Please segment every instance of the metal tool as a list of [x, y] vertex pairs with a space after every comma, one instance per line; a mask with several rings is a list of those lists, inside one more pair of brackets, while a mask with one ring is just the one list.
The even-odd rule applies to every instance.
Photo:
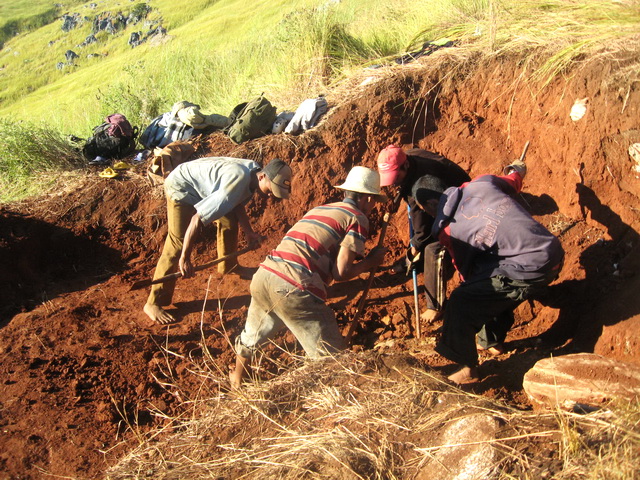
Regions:
[[[416, 267], [412, 267], [412, 272], [413, 285], [414, 295], [415, 322], [415, 334], [417, 339], [421, 338], [420, 318], [419, 303], [419, 290]], [[411, 216], [411, 209], [410, 205], [407, 205], [408, 214], [409, 222], [410, 238], [414, 237], [414, 231], [413, 224]]]
[[525, 145], [522, 153], [520, 159], [520, 161], [524, 162], [525, 157], [529, 146], [530, 141], [527, 141]]
[[[149, 279], [141, 280], [134, 283], [130, 288], [130, 290], [134, 290], [150, 286], [154, 284], [163, 283], [170, 280], [182, 277], [182, 272], [176, 272], [153, 280]], [[194, 272], [203, 270], [211, 267], [221, 262], [238, 256], [253, 250], [253, 248], [245, 247], [247, 248], [242, 249], [230, 254], [198, 266], [193, 267]]]
[[[365, 287], [358, 302], [356, 312], [353, 318], [348, 326], [345, 338], [346, 343], [349, 344], [353, 335], [356, 326], [364, 310], [364, 308], [368, 294], [378, 267], [374, 267], [369, 273], [369, 276]], [[380, 235], [377, 246], [381, 247], [383, 244], [390, 218], [390, 213], [386, 212], [384, 215], [380, 231]]]
[[445, 272], [445, 258], [446, 252], [444, 248], [441, 248], [438, 252], [436, 256], [436, 261], [435, 266], [437, 278], [436, 285], [436, 305], [441, 312], [444, 308], [445, 296], [446, 291]]

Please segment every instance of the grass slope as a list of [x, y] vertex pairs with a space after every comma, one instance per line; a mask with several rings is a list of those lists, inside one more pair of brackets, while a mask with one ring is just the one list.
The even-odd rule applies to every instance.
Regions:
[[[6, 123], [16, 123], [28, 132], [36, 131], [34, 124], [86, 138], [108, 113], [121, 112], [142, 129], [158, 114], [169, 110], [175, 101], [186, 100], [200, 104], [204, 112], [226, 115], [235, 105], [263, 92], [280, 109], [294, 109], [303, 100], [325, 92], [334, 82], [367, 64], [383, 63], [404, 52], [417, 49], [424, 42], [447, 38], [468, 50], [482, 51], [485, 55], [499, 55], [507, 51], [525, 52], [542, 60], [537, 75], [544, 81], [562, 73], [575, 61], [594, 52], [629, 50], [638, 52], [640, 15], [640, 0], [593, 1], [555, 0], [433, 0], [427, 3], [410, 0], [221, 0], [147, 0], [110, 0], [82, 3], [71, 0], [58, 13], [76, 13], [85, 20], [78, 28], [63, 33], [60, 19], [38, 26], [24, 27], [23, 32], [8, 39], [0, 51], [0, 118]], [[51, 168], [51, 161], [35, 162], [24, 169], [22, 144], [30, 135], [8, 138], [18, 130], [0, 127], [0, 184], [3, 188], [2, 200], [20, 196], [12, 186], [31, 181], [23, 175]], [[145, 21], [130, 25], [113, 35], [103, 31], [96, 33], [97, 43], [84, 47], [79, 46], [91, 32], [94, 18], [107, 12], [125, 14], [144, 6], [152, 8]], [[44, 1], [4, 0], [0, 22], [24, 21], [48, 11]], [[132, 32], [146, 32], [162, 24], [170, 36], [157, 47], [148, 42], [132, 49], [127, 43]], [[72, 64], [56, 68], [70, 48], [80, 56]], [[45, 143], [34, 140], [34, 145], [24, 146], [29, 158], [38, 158], [37, 151]], [[629, 79], [640, 77], [640, 60], [627, 66]], [[62, 166], [76, 163], [77, 152], [69, 145]]]

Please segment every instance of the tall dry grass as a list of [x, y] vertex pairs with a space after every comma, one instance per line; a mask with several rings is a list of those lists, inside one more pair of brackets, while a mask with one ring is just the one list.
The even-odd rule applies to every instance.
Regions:
[[[481, 478], [634, 479], [637, 472], [636, 464], [640, 445], [639, 404], [614, 405], [585, 415], [561, 410], [537, 413], [518, 409], [450, 387], [435, 372], [411, 362], [408, 356], [381, 356], [367, 352], [305, 364], [269, 381], [248, 383], [241, 391], [225, 391], [226, 378], [213, 358], [193, 364], [192, 371], [203, 382], [199, 397], [185, 400], [183, 416], [170, 418], [160, 412], [154, 412], [166, 426], [147, 434], [148, 438], [107, 471], [110, 480], [139, 479], [215, 479], [226, 478], [299, 479], [391, 479], [440, 478], [442, 465], [455, 472], [481, 448], [486, 461]], [[448, 427], [477, 418], [495, 425], [489, 436], [470, 435], [457, 437], [453, 442], [447, 436]], [[164, 382], [169, 389], [180, 387]]]

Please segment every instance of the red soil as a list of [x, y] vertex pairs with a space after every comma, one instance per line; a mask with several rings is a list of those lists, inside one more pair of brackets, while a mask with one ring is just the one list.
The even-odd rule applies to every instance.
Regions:
[[[560, 237], [567, 254], [564, 270], [545, 300], [522, 304], [507, 343], [508, 352], [496, 358], [485, 358], [482, 368], [486, 378], [473, 390], [529, 409], [530, 403], [522, 389], [522, 376], [539, 358], [575, 351], [590, 351], [639, 364], [638, 343], [640, 324], [638, 232], [640, 181], [633, 173], [628, 145], [640, 141], [638, 84], [617, 82], [614, 75], [625, 59], [617, 63], [592, 62], [568, 78], [558, 78], [545, 88], [525, 82], [526, 68], [516, 61], [495, 60], [468, 74], [440, 71], [440, 79], [413, 64], [365, 86], [354, 88], [346, 101], [329, 95], [331, 109], [319, 127], [297, 137], [270, 135], [236, 147], [220, 133], [199, 141], [197, 154], [251, 158], [265, 163], [276, 156], [291, 161], [295, 176], [292, 199], [281, 203], [257, 199], [248, 208], [258, 231], [268, 238], [259, 250], [241, 257], [242, 264], [255, 267], [289, 227], [311, 207], [340, 197], [340, 192], [333, 188], [356, 163], [375, 168], [376, 153], [390, 143], [438, 151], [475, 175], [500, 172], [503, 166], [519, 156], [526, 141], [531, 142], [527, 157], [529, 171], [521, 200], [533, 215]], [[48, 474], [78, 478], [96, 478], [136, 441], [126, 422], [136, 422], [143, 431], [162, 422], [149, 408], [175, 415], [199, 384], [187, 367], [203, 356], [203, 343], [224, 370], [234, 359], [229, 342], [241, 329], [249, 301], [248, 281], [209, 271], [178, 283], [174, 309], [183, 321], [169, 327], [154, 326], [142, 312], [147, 290], [129, 291], [130, 283], [151, 276], [166, 230], [162, 191], [147, 184], [142, 166], [118, 180], [100, 179], [94, 171], [72, 186], [42, 197], [0, 207], [0, 355], [0, 427], [0, 469], [2, 478], [21, 479], [49, 478]], [[387, 339], [382, 352], [411, 354], [430, 367], [447, 364], [432, 351], [438, 325], [422, 325], [423, 339], [415, 340], [412, 323], [413, 289], [410, 277], [379, 272], [354, 340], [355, 348], [368, 349]], [[365, 277], [333, 286], [329, 300], [343, 326], [353, 317], [358, 296], [365, 283]], [[403, 205], [387, 230], [388, 264], [404, 253], [408, 228]], [[194, 258], [197, 264], [215, 257], [214, 227], [208, 228]], [[568, 117], [574, 100], [589, 97], [587, 115], [576, 123]], [[373, 212], [373, 247], [382, 212]], [[163, 386], [163, 382], [178, 379], [180, 388]], [[292, 336], [283, 339], [293, 348]], [[174, 353], [165, 356], [162, 346]]]

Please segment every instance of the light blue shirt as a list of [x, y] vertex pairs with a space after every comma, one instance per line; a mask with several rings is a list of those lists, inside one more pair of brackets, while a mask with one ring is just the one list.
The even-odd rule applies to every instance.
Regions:
[[223, 157], [209, 157], [186, 162], [179, 165], [169, 174], [164, 183], [166, 196], [176, 202], [192, 205], [200, 216], [204, 226], [220, 218], [232, 211], [235, 207], [248, 201], [252, 197], [251, 182], [252, 172], [262, 169], [259, 164], [251, 160]]

